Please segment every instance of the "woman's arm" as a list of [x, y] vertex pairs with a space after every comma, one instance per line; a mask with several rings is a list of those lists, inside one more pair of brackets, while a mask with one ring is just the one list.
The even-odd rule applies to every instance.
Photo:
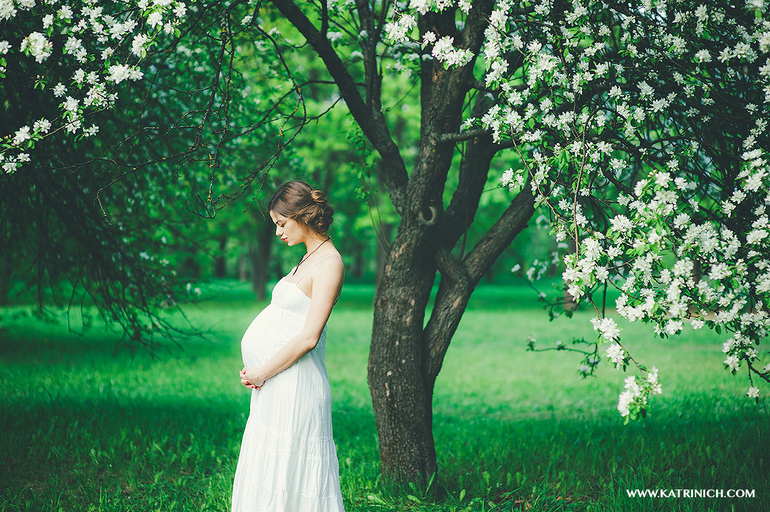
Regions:
[[329, 317], [341, 289], [344, 275], [344, 266], [338, 258], [327, 258], [318, 263], [309, 276], [311, 280], [311, 302], [307, 318], [302, 330], [282, 347], [269, 361], [259, 368], [244, 368], [241, 372], [241, 380], [244, 385], [258, 389], [269, 379], [286, 369], [292, 365], [316, 346]]

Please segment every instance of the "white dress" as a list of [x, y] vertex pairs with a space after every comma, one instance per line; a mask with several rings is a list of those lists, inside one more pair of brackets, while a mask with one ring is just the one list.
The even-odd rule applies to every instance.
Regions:
[[[267, 381], [260, 390], [252, 390], [249, 416], [244, 433], [233, 487], [232, 512], [343, 512], [344, 508], [340, 489], [338, 461], [332, 431], [330, 386], [324, 362], [326, 331], [325, 326], [316, 347], [291, 366]], [[283, 278], [273, 289], [271, 302], [252, 322], [242, 338], [242, 355], [244, 367], [259, 368], [303, 328], [311, 300], [297, 286]], [[301, 281], [311, 266], [297, 282]]]

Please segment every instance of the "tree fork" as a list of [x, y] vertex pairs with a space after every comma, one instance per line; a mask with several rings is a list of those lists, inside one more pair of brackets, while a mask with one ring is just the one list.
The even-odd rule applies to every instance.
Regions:
[[436, 253], [436, 262], [441, 275], [441, 280], [431, 316], [425, 328], [425, 345], [428, 368], [426, 373], [427, 385], [431, 391], [442, 366], [445, 354], [456, 331], [472, 294], [477, 284], [503, 251], [527, 225], [534, 212], [534, 198], [528, 185], [516, 197], [501, 217], [463, 260], [458, 260], [447, 250], [441, 250]]

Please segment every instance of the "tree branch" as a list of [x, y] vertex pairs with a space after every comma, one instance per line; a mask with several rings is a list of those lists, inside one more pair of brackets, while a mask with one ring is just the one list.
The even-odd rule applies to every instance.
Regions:
[[529, 182], [514, 199], [500, 218], [477, 244], [464, 260], [469, 274], [473, 280], [474, 286], [500, 254], [527, 225], [534, 212], [534, 199]]
[[[410, 215], [417, 216], [425, 207], [443, 208], [443, 193], [448, 172], [451, 167], [454, 149], [452, 140], [441, 140], [441, 134], [458, 132], [465, 98], [471, 88], [474, 62], [445, 69], [442, 63], [435, 60], [421, 63], [421, 134], [419, 147], [410, 179], [409, 199]], [[474, 56], [478, 55], [493, 4], [490, 0], [482, 0], [475, 3], [468, 16], [458, 47], [469, 50]], [[455, 8], [439, 13], [426, 13], [420, 20], [420, 32], [435, 31], [438, 37], [449, 35], [458, 38], [454, 22]]]
[[434, 309], [424, 331], [425, 340], [427, 372], [426, 376], [428, 385], [432, 386], [441, 369], [446, 352], [462, 317], [475, 285], [464, 264], [456, 259], [449, 250], [441, 248], [435, 253], [435, 261], [441, 274], [441, 279], [438, 292], [434, 304]]
[[441, 248], [434, 255], [435, 262], [441, 273], [441, 280], [431, 316], [424, 331], [427, 373], [427, 385], [432, 386], [442, 366], [444, 357], [473, 291], [483, 275], [491, 266], [500, 254], [527, 225], [534, 212], [534, 197], [528, 183], [511, 203], [508, 208], [482, 239], [462, 261], [456, 259], [447, 249]]
[[442, 134], [438, 136], [438, 143], [453, 142], [459, 142], [472, 139], [481, 136], [490, 134], [492, 132], [489, 130], [481, 129], [477, 129], [466, 132], [454, 133], [448, 133]]
[[[458, 184], [449, 206], [446, 211], [442, 222], [440, 239], [444, 242], [445, 247], [450, 248], [454, 246], [462, 235], [472, 223], [478, 208], [480, 198], [483, 191], [495, 151], [491, 135], [483, 130], [475, 130], [476, 136], [468, 141], [465, 146], [465, 152], [459, 167]], [[470, 114], [475, 117], [488, 110], [492, 100], [483, 95], [479, 95]]]
[[378, 151], [383, 160], [383, 178], [389, 190], [393, 204], [397, 211], [402, 212], [404, 205], [405, 190], [409, 179], [403, 159], [390, 134], [381, 111], [369, 109], [359, 93], [357, 84], [329, 42], [307, 17], [294, 1], [287, 0], [271, 0], [278, 9], [300, 32], [323, 60], [327, 69], [337, 85], [351, 113], [367, 138]]

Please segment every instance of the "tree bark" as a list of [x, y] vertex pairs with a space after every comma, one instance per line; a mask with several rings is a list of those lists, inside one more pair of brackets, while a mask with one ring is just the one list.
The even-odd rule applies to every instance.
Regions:
[[11, 279], [11, 258], [6, 249], [0, 255], [0, 305], [4, 305], [9, 303], [9, 295]]
[[[417, 229], [401, 229], [392, 246], [378, 288], [375, 304], [373, 331], [368, 368], [368, 381], [378, 429], [382, 472], [400, 480], [425, 481], [438, 470], [432, 428], [432, 401], [434, 386], [451, 340], [456, 331], [475, 286], [501, 253], [526, 226], [534, 212], [534, 197], [528, 187], [516, 197], [503, 215], [465, 258], [458, 260], [436, 240]], [[424, 316], [437, 268], [441, 274], [441, 281], [431, 317], [424, 329]]]
[[382, 470], [387, 475], [411, 481], [418, 481], [436, 472], [436, 456], [432, 432], [432, 395], [425, 386], [424, 371], [425, 365], [422, 338], [425, 308], [428, 302], [435, 275], [435, 265], [430, 257], [430, 245], [419, 229], [401, 230], [392, 244], [378, 288], [375, 302], [373, 331], [368, 368], [368, 381], [378, 429]]
[[214, 276], [217, 278], [222, 278], [226, 277], [226, 260], [225, 258], [227, 239], [225, 236], [220, 236], [217, 241], [218, 243], [218, 252], [215, 257], [215, 261]]
[[[248, 271], [251, 260], [250, 256], [251, 244], [249, 244], [245, 248], [246, 252], [239, 255], [238, 268], [239, 281], [242, 283], [246, 282], [249, 276], [249, 271]], [[241, 251], [243, 251], [243, 247], [241, 247]]]

